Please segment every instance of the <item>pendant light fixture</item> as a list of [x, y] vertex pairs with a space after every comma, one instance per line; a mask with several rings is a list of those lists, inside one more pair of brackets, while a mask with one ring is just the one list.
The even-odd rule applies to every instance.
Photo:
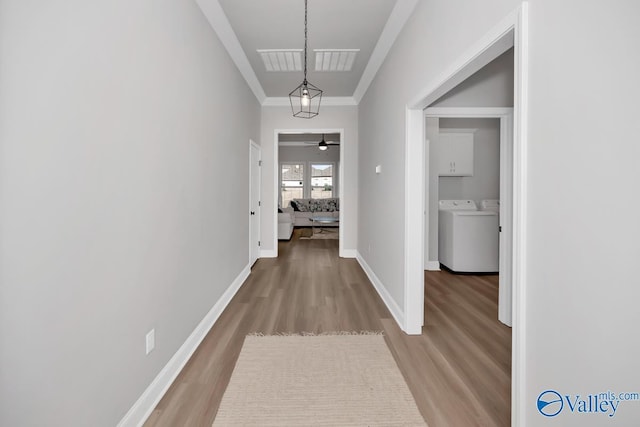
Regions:
[[303, 82], [290, 93], [289, 96], [293, 114], [294, 117], [305, 118], [309, 119], [318, 115], [323, 91], [307, 81], [307, 0], [305, 0], [304, 35], [304, 77]]

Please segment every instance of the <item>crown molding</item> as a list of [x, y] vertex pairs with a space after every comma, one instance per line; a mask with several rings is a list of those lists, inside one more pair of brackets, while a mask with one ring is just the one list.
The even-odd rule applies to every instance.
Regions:
[[[357, 106], [356, 100], [352, 97], [329, 97], [323, 97], [321, 102], [321, 106], [332, 106], [330, 107], [339, 106]], [[291, 107], [289, 97], [266, 97], [262, 104], [263, 107]]]
[[376, 45], [370, 57], [367, 65], [354, 92], [353, 97], [357, 104], [361, 101], [394, 43], [418, 3], [418, 0], [398, 0], [391, 13]]
[[266, 95], [231, 25], [218, 0], [196, 0], [203, 13], [216, 33], [250, 88], [253, 92], [259, 103], [263, 103], [266, 99]]
[[[357, 106], [372, 82], [399, 34], [414, 10], [419, 0], [397, 0], [395, 5], [376, 44], [358, 84], [352, 96], [338, 97], [323, 97], [322, 104], [328, 106]], [[218, 0], [195, 0], [207, 19], [259, 102], [263, 106], [281, 106], [290, 105], [287, 97], [267, 97], [227, 17]]]

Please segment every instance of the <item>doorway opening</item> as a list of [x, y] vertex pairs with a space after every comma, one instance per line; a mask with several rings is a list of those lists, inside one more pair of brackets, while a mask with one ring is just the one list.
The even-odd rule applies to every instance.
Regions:
[[[274, 246], [277, 257], [278, 253], [278, 240], [287, 240], [294, 230], [278, 222], [290, 219], [284, 217], [290, 215], [293, 226], [298, 229], [296, 235], [304, 233], [307, 238], [311, 237], [338, 238], [339, 256], [344, 257], [344, 195], [344, 129], [287, 129], [274, 131], [275, 205], [278, 209], [274, 237]], [[316, 231], [327, 233], [321, 236], [314, 236]], [[306, 236], [311, 232], [313, 236]]]
[[[440, 200], [465, 199], [474, 203], [478, 209], [492, 209], [491, 206], [483, 206], [483, 202], [497, 201], [499, 207], [496, 222], [495, 238], [498, 243], [498, 250], [495, 254], [495, 263], [490, 259], [481, 259], [478, 271], [487, 272], [494, 270], [494, 264], [499, 274], [498, 319], [507, 326], [512, 326], [512, 252], [513, 232], [512, 228], [513, 180], [513, 108], [480, 108], [432, 107], [425, 110], [427, 143], [427, 158], [431, 161], [427, 180], [425, 197], [429, 220], [425, 225], [425, 270], [439, 270], [442, 254], [438, 253], [444, 236], [440, 235], [441, 220], [439, 206]], [[442, 133], [474, 131], [472, 137], [479, 138], [471, 148], [471, 168], [469, 173], [462, 171], [450, 173], [439, 170], [435, 143]], [[462, 259], [463, 264], [478, 262]], [[476, 248], [488, 252], [493, 248]], [[492, 220], [495, 218], [482, 218], [481, 221]], [[476, 242], [481, 245], [489, 242]], [[495, 130], [491, 122], [495, 122]], [[450, 264], [446, 266], [454, 270]]]
[[512, 324], [511, 409], [512, 425], [524, 424], [526, 391], [525, 347], [526, 317], [524, 312], [526, 305], [524, 299], [526, 256], [526, 172], [528, 81], [528, 2], [523, 2], [520, 7], [504, 19], [455, 61], [448, 68], [407, 104], [406, 117], [405, 176], [419, 179], [405, 179], [405, 216], [404, 317], [400, 325], [407, 334], [421, 334], [424, 321], [424, 273], [426, 224], [432, 220], [427, 210], [425, 178], [429, 173], [429, 164], [425, 160], [429, 145], [425, 143], [425, 123], [424, 110], [445, 94], [510, 48], [514, 47], [513, 174], [513, 194], [512, 213], [513, 223], [512, 274], [513, 303]]

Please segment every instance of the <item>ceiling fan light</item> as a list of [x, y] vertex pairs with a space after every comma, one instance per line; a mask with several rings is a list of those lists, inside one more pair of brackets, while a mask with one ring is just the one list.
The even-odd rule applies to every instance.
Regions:
[[324, 151], [328, 149], [328, 145], [323, 139], [319, 144], [318, 146], [319, 150]]

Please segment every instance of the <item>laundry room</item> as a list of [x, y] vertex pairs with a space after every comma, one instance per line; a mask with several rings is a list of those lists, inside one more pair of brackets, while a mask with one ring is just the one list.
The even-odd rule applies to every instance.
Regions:
[[438, 123], [439, 135], [435, 142], [434, 151], [437, 161], [439, 209], [438, 222], [438, 249], [441, 265], [452, 271], [462, 273], [495, 273], [499, 271], [499, 212], [500, 190], [500, 120], [493, 118], [440, 118]]
[[[511, 109], [513, 105], [513, 50], [510, 49], [447, 93], [426, 110], [426, 134], [429, 164], [428, 185], [428, 222], [426, 230], [425, 270], [438, 270], [443, 266], [455, 272], [498, 272], [498, 240], [503, 239], [499, 234], [500, 220], [500, 202], [502, 198], [504, 207], [510, 207], [511, 181], [510, 175], [512, 164], [508, 161], [512, 145], [510, 139], [512, 134]], [[457, 253], [466, 252], [472, 255], [489, 249], [492, 261], [470, 260], [471, 265], [452, 267], [447, 255], [439, 252], [445, 245], [450, 252], [452, 243], [443, 242], [442, 210], [460, 210], [461, 206], [466, 213], [457, 215], [456, 223], [466, 221], [491, 230], [491, 238], [480, 248], [468, 242], [456, 244]], [[464, 234], [489, 233], [475, 225], [466, 230]], [[468, 211], [485, 211], [473, 214]], [[494, 218], [484, 218], [491, 215], [493, 211]], [[506, 188], [506, 195], [500, 192]], [[506, 171], [501, 178], [501, 170]]]
[[[439, 130], [444, 141], [440, 140], [440, 146], [451, 143], [456, 145], [456, 140], [452, 140], [451, 135], [468, 135], [468, 139], [471, 143], [466, 146], [453, 148], [457, 151], [455, 155], [469, 158], [470, 166], [465, 170], [454, 170], [450, 172], [446, 168], [440, 170], [438, 189], [439, 199], [467, 199], [474, 200], [479, 207], [482, 200], [489, 199], [499, 199], [500, 169], [500, 124], [499, 119], [487, 118], [440, 118], [439, 123]], [[440, 159], [446, 163], [447, 159]]]

